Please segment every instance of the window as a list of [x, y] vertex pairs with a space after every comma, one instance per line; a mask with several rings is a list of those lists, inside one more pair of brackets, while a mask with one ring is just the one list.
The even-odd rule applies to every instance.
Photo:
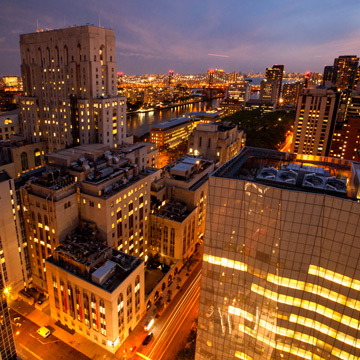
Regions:
[[164, 228], [163, 248], [163, 251], [164, 255], [168, 255], [168, 228], [166, 225]]
[[132, 288], [130, 284], [127, 289], [127, 323], [131, 323], [130, 322], [132, 319]]
[[117, 307], [118, 313], [118, 321], [119, 335], [124, 329], [124, 307], [123, 296], [121, 292], [118, 298], [118, 309]]
[[26, 152], [23, 152], [21, 155], [21, 161], [22, 171], [24, 171], [28, 170], [28, 161]]
[[171, 229], [170, 244], [170, 254], [168, 254], [172, 257], [174, 257], [174, 253], [175, 239], [175, 229], [173, 228]]
[[135, 280], [135, 313], [137, 313], [140, 309], [140, 278], [138, 275]]

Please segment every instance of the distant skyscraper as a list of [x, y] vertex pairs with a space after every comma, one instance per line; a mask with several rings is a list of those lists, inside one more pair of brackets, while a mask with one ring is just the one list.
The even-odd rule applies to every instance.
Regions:
[[326, 87], [331, 87], [335, 86], [336, 76], [335, 66], [326, 66], [324, 67], [323, 82], [323, 86]]
[[261, 81], [260, 90], [260, 99], [264, 101], [268, 101], [274, 104], [278, 104], [279, 97], [280, 81], [277, 79], [264, 79]]
[[232, 83], [227, 86], [225, 94], [225, 98], [227, 99], [234, 100], [238, 100], [244, 104], [250, 99], [250, 91], [251, 93], [250, 85], [248, 81], [243, 79], [237, 81], [236, 83]]
[[325, 66], [324, 70], [323, 81], [323, 85], [327, 87], [333, 86], [340, 90], [350, 90], [357, 87], [356, 86], [355, 80], [358, 80], [358, 74], [359, 58], [355, 55], [347, 55], [343, 56], [340, 56], [334, 60], [334, 66]]
[[292, 154], [263, 149], [244, 148], [239, 155], [215, 171], [209, 179], [208, 203], [203, 258], [196, 350], [195, 360], [266, 360], [291, 360], [310, 359], [355, 360], [360, 358], [360, 342], [359, 338], [360, 288], [359, 249], [360, 235], [358, 163], [331, 158]]
[[334, 66], [336, 73], [336, 77], [335, 86], [339, 89], [353, 89], [359, 63], [359, 58], [354, 55], [349, 56], [340, 56], [334, 60]]
[[303, 83], [299, 82], [295, 82], [297, 83], [292, 83], [284, 84], [283, 89], [283, 94], [282, 96], [284, 105], [292, 105], [296, 106], [300, 93], [300, 92], [303, 87]]
[[277, 100], [281, 99], [280, 98], [282, 83], [283, 76], [284, 70], [284, 65], [273, 65], [273, 67], [271, 68], [267, 68], [266, 71], [265, 78], [268, 80], [277, 80], [279, 81], [278, 88]]
[[298, 100], [295, 123], [294, 130], [294, 136], [292, 146], [292, 152], [302, 154], [306, 154], [322, 156], [328, 156], [334, 127], [335, 125], [340, 94], [329, 89], [303, 89]]
[[119, 143], [123, 143], [126, 137], [126, 98], [117, 96], [116, 77], [117, 73], [115, 55], [115, 36], [113, 30], [89, 26], [75, 27], [20, 35], [20, 46], [22, 63], [21, 67], [24, 85], [24, 95], [20, 100], [20, 108], [24, 134], [27, 139], [36, 142], [44, 140], [48, 143], [49, 152], [71, 146], [90, 143], [102, 143], [112, 147]]
[[284, 65], [275, 65], [271, 68], [267, 68], [266, 71], [265, 77], [270, 80], [271, 79], [276, 79], [282, 81], [283, 77]]

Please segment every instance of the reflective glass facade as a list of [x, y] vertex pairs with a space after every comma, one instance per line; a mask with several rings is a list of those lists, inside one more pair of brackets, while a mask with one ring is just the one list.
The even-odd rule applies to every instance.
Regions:
[[[216, 171], [210, 179], [199, 311], [199, 320], [196, 353], [196, 360], [213, 359], [358, 359], [360, 355], [360, 270], [359, 266], [360, 252], [360, 205], [357, 199], [357, 164], [320, 157], [310, 157], [265, 150], [244, 148], [240, 155]], [[258, 176], [265, 167], [274, 175]], [[340, 191], [341, 183], [347, 188]], [[330, 183], [339, 180], [338, 184]]]

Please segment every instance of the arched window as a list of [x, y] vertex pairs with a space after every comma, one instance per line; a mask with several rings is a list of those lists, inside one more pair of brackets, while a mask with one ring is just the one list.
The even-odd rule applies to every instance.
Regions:
[[77, 58], [80, 62], [82, 60], [82, 56], [81, 47], [79, 43], [77, 46]]
[[21, 155], [21, 159], [22, 171], [24, 171], [28, 170], [28, 160], [26, 152], [23, 152]]
[[169, 255], [172, 257], [174, 257], [175, 241], [175, 229], [173, 228], [171, 229], [170, 242], [170, 251]]
[[64, 57], [65, 65], [68, 65], [68, 49], [66, 45], [64, 48]]
[[56, 65], [59, 66], [59, 50], [57, 46], [55, 48], [55, 57]]
[[101, 66], [103, 64], [104, 56], [104, 49], [105, 49], [104, 45], [101, 45], [100, 49], [99, 50], [99, 54]]
[[138, 275], [135, 280], [135, 313], [137, 313], [140, 309], [140, 278]]
[[47, 46], [46, 50], [46, 54], [49, 67], [51, 64], [50, 50]]
[[38, 222], [41, 223], [42, 223], [42, 220], [41, 215], [42, 214], [38, 213]]
[[34, 155], [35, 167], [41, 166], [41, 153], [39, 149], [35, 149], [34, 151]]
[[41, 67], [43, 67], [43, 60], [41, 48], [39, 46], [38, 51], [38, 58], [40, 64], [41, 62]]
[[127, 323], [131, 323], [130, 322], [132, 319], [132, 310], [133, 312], [132, 305], [132, 288], [130, 284], [127, 289]]
[[166, 225], [164, 228], [163, 248], [163, 251], [164, 255], [168, 255], [168, 228]]
[[49, 225], [48, 219], [47, 215], [44, 215], [44, 225]]

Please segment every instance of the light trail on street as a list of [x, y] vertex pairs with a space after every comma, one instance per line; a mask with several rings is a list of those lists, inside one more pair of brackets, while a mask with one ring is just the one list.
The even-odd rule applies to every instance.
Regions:
[[200, 288], [201, 270], [200, 270], [189, 286], [168, 318], [166, 322], [162, 327], [151, 348], [143, 352], [143, 354], [137, 353], [138, 356], [144, 355], [148, 358], [152, 359], [161, 360], [179, 330], [200, 294]]

